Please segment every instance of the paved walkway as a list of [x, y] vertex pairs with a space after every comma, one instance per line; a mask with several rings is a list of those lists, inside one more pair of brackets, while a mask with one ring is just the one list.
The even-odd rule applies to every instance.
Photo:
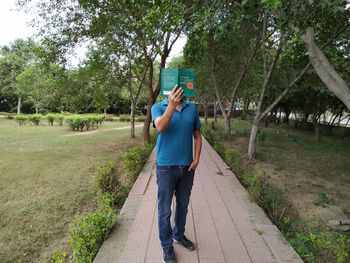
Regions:
[[[188, 238], [194, 241], [197, 247], [196, 251], [186, 251], [174, 243], [175, 252], [179, 263], [210, 263], [233, 262], [242, 263], [303, 262], [290, 245], [286, 243], [277, 228], [273, 225], [260, 208], [250, 201], [247, 193], [228, 167], [204, 138], [201, 160], [196, 172], [189, 209], [186, 228], [186, 234]], [[149, 160], [130, 193], [119, 218], [109, 237], [104, 243], [95, 259], [94, 263], [153, 263], [162, 262], [162, 254], [158, 238], [157, 219], [156, 186], [154, 161], [155, 155], [154, 150]]]

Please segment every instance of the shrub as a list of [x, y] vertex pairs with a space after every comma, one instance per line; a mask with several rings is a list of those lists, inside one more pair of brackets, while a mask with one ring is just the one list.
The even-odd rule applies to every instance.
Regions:
[[[97, 183], [103, 194], [102, 197], [102, 199], [107, 196], [109, 195], [112, 196], [113, 200], [113, 205], [120, 206], [123, 204], [127, 196], [129, 191], [129, 187], [127, 186], [122, 185], [119, 178], [117, 169], [114, 163], [112, 162], [108, 162], [107, 164], [99, 167], [97, 177], [96, 176]], [[106, 196], [103, 196], [105, 194]]]
[[337, 239], [336, 242], [333, 243], [334, 247], [334, 252], [337, 262], [338, 263], [342, 263], [349, 262], [350, 260], [350, 235], [340, 234]]
[[319, 262], [319, 256], [322, 255], [326, 256], [328, 254], [327, 252], [330, 246], [329, 238], [326, 233], [326, 232], [318, 230], [312, 230], [312, 231], [296, 233], [295, 239], [290, 240], [293, 246], [300, 256], [308, 262], [314, 263]]
[[46, 117], [48, 121], [49, 125], [53, 126], [55, 118], [55, 114], [51, 113], [50, 113], [46, 115]]
[[60, 125], [58, 126], [62, 126], [64, 121], [64, 115], [60, 114], [55, 114], [54, 117], [55, 121]]
[[117, 174], [117, 170], [116, 165], [112, 162], [111, 161], [107, 163], [107, 164], [99, 166], [97, 170], [97, 175], [96, 180], [97, 178], [97, 183], [102, 192], [108, 192], [115, 193], [120, 187], [120, 182]]
[[135, 116], [135, 121], [138, 122], [144, 122], [146, 118], [145, 116], [141, 115], [139, 116]]
[[154, 130], [150, 132], [150, 141], [151, 145], [155, 145], [157, 140], [157, 137], [158, 135], [156, 130]]
[[24, 124], [28, 119], [28, 117], [29, 116], [20, 114], [15, 117], [16, 122], [20, 125]]
[[96, 125], [97, 128], [99, 123], [101, 125], [104, 119], [104, 115], [88, 114], [84, 114], [86, 115], [71, 115], [66, 117], [65, 120], [72, 130], [78, 130], [83, 131], [84, 129], [88, 130], [92, 127], [93, 129]]
[[223, 157], [225, 149], [223, 145], [224, 144], [219, 143], [221, 142], [214, 141], [213, 146], [213, 147], [218, 154]]
[[66, 116], [65, 121], [73, 131], [77, 130], [79, 129], [79, 125], [78, 118], [77, 116], [72, 115], [67, 117]]
[[130, 115], [126, 114], [123, 114], [119, 116], [119, 121], [126, 122], [130, 121]]
[[201, 131], [202, 135], [207, 139], [210, 144], [213, 144], [214, 140], [214, 136], [213, 131], [210, 127], [209, 125], [205, 124], [203, 126], [202, 124]]
[[226, 149], [224, 152], [225, 162], [232, 168], [236, 166], [238, 162], [237, 157], [237, 155], [235, 151], [231, 149]]
[[107, 121], [116, 121], [117, 119], [117, 117], [113, 114], [105, 114], [107, 115], [103, 115], [105, 116], [104, 120]]
[[34, 125], [39, 126], [40, 122], [42, 118], [42, 115], [40, 114], [31, 114], [33, 115], [29, 115], [28, 118]]
[[152, 145], [147, 143], [146, 143], [142, 146], [134, 147], [128, 150], [123, 156], [124, 169], [131, 177], [131, 181], [134, 182], [137, 178], [138, 174], [141, 172], [144, 165], [148, 158], [149, 154], [150, 154], [152, 149]]
[[99, 248], [105, 239], [111, 227], [116, 219], [116, 216], [112, 208], [108, 207], [103, 207], [95, 212], [89, 213], [80, 217], [75, 223], [73, 223], [71, 232], [69, 238], [69, 240], [73, 248], [72, 262], [78, 263], [87, 262], [85, 263], [92, 262]]

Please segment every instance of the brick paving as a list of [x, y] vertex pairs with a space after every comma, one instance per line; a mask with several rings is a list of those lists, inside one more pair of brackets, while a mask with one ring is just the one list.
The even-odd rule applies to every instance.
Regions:
[[[186, 251], [174, 243], [175, 252], [179, 263], [246, 263], [303, 262], [290, 245], [286, 243], [279, 231], [264, 214], [261, 209], [249, 201], [248, 194], [238, 181], [233, 173], [203, 137], [203, 146], [200, 164], [197, 168], [188, 213], [186, 228], [186, 236], [196, 244], [196, 251]], [[108, 239], [104, 243], [95, 259], [94, 263], [151, 263], [162, 262], [162, 253], [158, 237], [157, 218], [157, 200], [156, 196], [157, 190], [154, 162], [155, 158], [155, 151], [153, 151], [150, 159], [135, 184], [121, 212], [121, 216]]]

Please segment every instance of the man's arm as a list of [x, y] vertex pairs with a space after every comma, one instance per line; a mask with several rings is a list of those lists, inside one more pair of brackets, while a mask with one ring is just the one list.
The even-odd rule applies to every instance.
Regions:
[[192, 168], [194, 171], [197, 167], [199, 163], [200, 159], [201, 152], [202, 146], [202, 138], [200, 130], [195, 130], [193, 134], [194, 136], [194, 140], [195, 154], [194, 159], [189, 168], [189, 172]]
[[154, 121], [154, 123], [156, 127], [159, 132], [165, 132], [170, 122], [172, 116], [177, 105], [181, 102], [183, 90], [184, 89], [180, 88], [176, 90], [177, 84], [173, 89], [168, 98], [168, 105], [163, 115], [159, 117], [157, 117]]

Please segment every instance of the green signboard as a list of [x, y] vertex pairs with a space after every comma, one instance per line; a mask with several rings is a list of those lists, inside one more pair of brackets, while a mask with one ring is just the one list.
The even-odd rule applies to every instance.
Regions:
[[162, 68], [161, 71], [161, 95], [166, 96], [168, 96], [176, 84], [181, 88], [184, 90], [183, 95], [183, 96], [190, 97], [194, 97], [195, 95], [195, 90], [194, 86], [195, 78], [195, 70], [193, 69], [189, 69], [167, 68]]

